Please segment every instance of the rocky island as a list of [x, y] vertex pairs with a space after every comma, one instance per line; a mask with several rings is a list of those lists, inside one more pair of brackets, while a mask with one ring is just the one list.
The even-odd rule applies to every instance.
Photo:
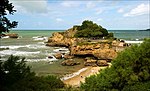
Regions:
[[[74, 57], [80, 57], [85, 58], [85, 66], [108, 66], [107, 62], [109, 62], [116, 57], [118, 52], [124, 49], [126, 45], [124, 42], [125, 41], [120, 41], [115, 38], [114, 38], [112, 33], [108, 33], [108, 31], [104, 28], [91, 21], [86, 20], [85, 22], [84, 20], [81, 26], [73, 26], [73, 28], [71, 28], [64, 32], [57, 32], [53, 33], [51, 37], [49, 38], [47, 43], [46, 46], [62, 47], [66, 47], [68, 48], [70, 52], [69, 54], [65, 54], [65, 59], [71, 59]], [[72, 64], [78, 64], [80, 63], [75, 63], [73, 60], [71, 64], [71, 60], [64, 60], [66, 61], [62, 63], [63, 65], [66, 64], [65, 62], [69, 62], [72, 66]]]

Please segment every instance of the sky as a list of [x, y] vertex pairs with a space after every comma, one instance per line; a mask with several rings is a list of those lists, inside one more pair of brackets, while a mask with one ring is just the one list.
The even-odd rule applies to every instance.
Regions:
[[81, 25], [84, 20], [90, 20], [105, 28], [109, 30], [137, 30], [146, 29], [150, 28], [150, 0], [10, 0], [11, 4], [12, 2], [14, 6], [14, 8], [18, 11], [13, 14], [15, 15], [8, 15], [8, 19], [18, 21], [18, 27], [15, 29], [22, 29], [26, 30], [30, 29], [37, 30], [66, 30], [70, 28], [75, 25]]

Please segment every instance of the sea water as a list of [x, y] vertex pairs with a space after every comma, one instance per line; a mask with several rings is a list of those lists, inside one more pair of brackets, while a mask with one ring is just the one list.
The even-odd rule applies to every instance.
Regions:
[[[58, 31], [54, 30], [20, 30], [15, 30], [9, 32], [11, 33], [15, 33], [19, 34], [19, 38], [18, 39], [4, 38], [0, 39], [0, 48], [9, 48], [6, 50], [0, 50], [0, 55], [1, 59], [5, 59], [9, 56], [13, 54], [13, 55], [25, 57], [27, 61], [53, 61], [58, 60], [52, 55], [54, 54], [60, 50], [62, 49], [66, 51], [64, 52], [68, 52], [69, 51], [65, 48], [55, 47], [51, 47], [45, 46], [45, 42], [47, 42], [48, 38], [49, 37], [55, 32], [62, 32], [63, 30]], [[145, 31], [127, 30], [109, 30], [109, 32], [112, 32], [116, 38], [120, 38], [125, 40], [128, 41], [135, 40], [133, 41], [142, 40], [145, 38], [149, 38], [150, 36], [150, 31]], [[52, 56], [54, 58], [48, 58], [48, 56]]]

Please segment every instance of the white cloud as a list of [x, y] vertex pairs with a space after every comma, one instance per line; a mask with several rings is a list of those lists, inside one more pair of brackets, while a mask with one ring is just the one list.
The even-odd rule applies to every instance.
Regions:
[[64, 20], [60, 18], [56, 18], [57, 23], [58, 22], [62, 22]]
[[12, 2], [15, 7], [18, 11], [19, 12], [23, 12], [23, 13], [27, 12], [34, 13], [47, 13], [48, 11], [48, 7], [47, 7], [48, 5], [48, 1], [46, 0], [30, 0], [32, 1], [28, 0], [22, 0], [24, 1], [18, 0], [10, 0], [10, 2]]
[[150, 11], [149, 6], [150, 8], [149, 4], [141, 4], [137, 6], [137, 7], [133, 9], [129, 12], [123, 15], [126, 17], [131, 16], [136, 16], [146, 14], [148, 14]]
[[121, 13], [123, 13], [125, 11], [121, 8], [116, 12]]
[[80, 5], [80, 2], [78, 1], [64, 1], [60, 4], [63, 6], [68, 8], [71, 7], [76, 7]]

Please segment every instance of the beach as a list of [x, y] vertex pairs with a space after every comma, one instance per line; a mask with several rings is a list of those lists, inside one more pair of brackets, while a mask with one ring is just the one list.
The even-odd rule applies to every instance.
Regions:
[[[92, 75], [94, 75], [98, 74], [101, 69], [105, 69], [107, 67], [85, 67], [87, 68], [78, 74], [68, 79], [64, 80], [62, 79], [63, 82], [68, 86], [72, 86], [79, 87], [82, 81], [83, 84], [85, 82], [85, 78], [88, 77]], [[65, 76], [68, 77], [70, 76]], [[73, 72], [72, 74], [74, 74]]]

